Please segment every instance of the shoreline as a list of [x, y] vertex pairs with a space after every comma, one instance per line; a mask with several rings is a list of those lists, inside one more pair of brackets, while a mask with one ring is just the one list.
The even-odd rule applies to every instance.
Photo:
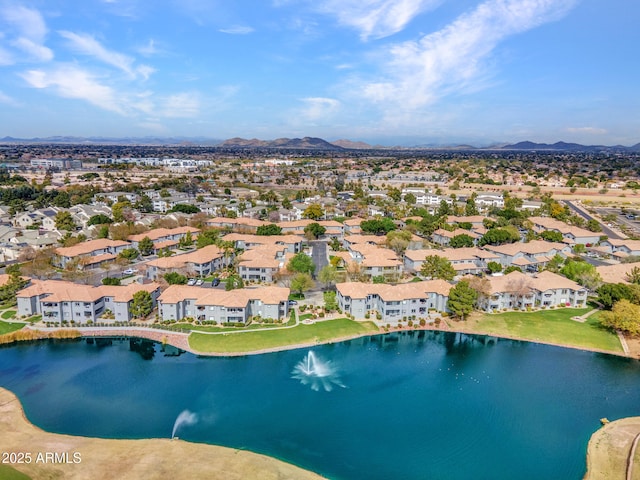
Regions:
[[7, 460], [2, 466], [11, 468], [35, 478], [61, 478], [76, 480], [91, 478], [109, 480], [123, 480], [181, 478], [188, 479], [239, 480], [247, 478], [258, 478], [268, 480], [320, 480], [325, 477], [276, 458], [240, 449], [161, 438], [132, 440], [126, 439], [108, 439], [52, 433], [41, 429], [27, 419], [20, 399], [10, 390], [0, 387], [0, 431], [4, 432], [0, 437], [0, 451], [7, 454]]
[[[326, 341], [287, 345], [251, 351], [233, 352], [204, 352], [192, 348], [188, 339], [191, 333], [175, 332], [151, 328], [137, 327], [84, 327], [73, 329], [80, 332], [82, 338], [109, 337], [115, 336], [130, 337], [135, 337], [167, 344], [198, 356], [215, 357], [233, 357], [255, 355], [307, 348], [351, 340], [366, 337], [413, 331], [431, 331], [455, 333], [491, 337], [508, 340], [526, 342], [603, 354], [607, 354], [630, 359], [640, 359], [640, 355], [627, 354], [623, 351], [619, 352], [568, 344], [555, 343], [536, 339], [528, 339], [514, 336], [498, 335], [483, 331], [473, 331], [466, 329], [453, 328], [445, 321], [446, 328], [414, 327], [350, 335], [339, 337]], [[38, 329], [27, 325], [26, 329], [50, 332], [62, 329]]]

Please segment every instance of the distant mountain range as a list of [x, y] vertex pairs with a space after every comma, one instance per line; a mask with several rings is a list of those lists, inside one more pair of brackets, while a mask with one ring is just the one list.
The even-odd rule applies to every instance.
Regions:
[[528, 141], [524, 141], [514, 144], [505, 145], [500, 147], [501, 150], [516, 150], [539, 151], [547, 150], [558, 151], [588, 152], [607, 151], [615, 150], [620, 151], [640, 152], [640, 143], [628, 147], [620, 145], [611, 146], [597, 145], [592, 145], [588, 146], [574, 143], [568, 143], [560, 141], [553, 144], [540, 143], [536, 143]]
[[254, 139], [249, 140], [240, 138], [234, 138], [223, 141], [218, 145], [219, 147], [234, 148], [277, 148], [300, 149], [338, 150], [344, 148], [343, 147], [326, 141], [320, 138], [310, 137], [305, 137], [301, 139], [299, 138], [288, 139], [290, 138], [281, 138], [269, 141]]
[[219, 144], [222, 140], [218, 140], [204, 137], [89, 137], [59, 136], [28, 138], [18, 138], [6, 136], [0, 139], [0, 144], [52, 144], [97, 145], [175, 145], [197, 145], [214, 146]]
[[315, 137], [293, 138], [280, 138], [273, 140], [245, 139], [237, 137], [225, 140], [220, 140], [203, 137], [127, 137], [123, 138], [58, 136], [39, 138], [16, 138], [8, 136], [0, 139], [0, 144], [64, 144], [87, 145], [113, 145], [178, 146], [207, 146], [227, 148], [298, 149], [304, 150], [383, 149], [467, 150], [499, 150], [532, 151], [587, 152], [619, 151], [628, 152], [640, 152], [640, 143], [630, 146], [581, 145], [576, 143], [558, 142], [551, 144], [524, 141], [513, 144], [502, 144], [485, 147], [475, 147], [471, 145], [417, 145], [413, 147], [393, 147], [377, 145], [373, 146], [364, 142], [342, 139], [331, 142]]

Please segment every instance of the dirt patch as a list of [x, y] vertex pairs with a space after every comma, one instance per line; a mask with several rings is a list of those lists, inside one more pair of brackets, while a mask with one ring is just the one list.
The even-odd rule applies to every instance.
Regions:
[[627, 468], [630, 458], [630, 454], [633, 442], [640, 432], [640, 417], [633, 417], [615, 421], [607, 424], [593, 434], [589, 442], [587, 454], [587, 472], [583, 480], [618, 479], [640, 479], [640, 451], [635, 450], [631, 464], [631, 475], [627, 478]]
[[126, 480], [179, 478], [184, 479], [244, 480], [249, 479], [280, 480], [287, 479], [316, 480], [322, 477], [294, 466], [266, 456], [246, 451], [169, 439], [129, 440], [112, 440], [54, 434], [40, 430], [26, 420], [20, 402], [14, 394], [0, 387], [0, 452], [7, 456], [10, 465], [34, 479], [66, 479]]
[[629, 351], [629, 356], [633, 358], [640, 358], [640, 337], [632, 337], [626, 336], [625, 338]]

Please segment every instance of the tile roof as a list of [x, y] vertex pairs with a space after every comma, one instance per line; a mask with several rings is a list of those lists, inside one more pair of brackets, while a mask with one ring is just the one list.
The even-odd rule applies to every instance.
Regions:
[[89, 302], [93, 302], [105, 296], [114, 297], [115, 301], [122, 302], [131, 300], [135, 292], [142, 290], [151, 292], [161, 287], [156, 283], [142, 284], [134, 283], [124, 286], [108, 286], [102, 285], [97, 287], [58, 280], [47, 280], [45, 281], [33, 281], [32, 285], [18, 292], [16, 297], [28, 298], [47, 294], [46, 301], [55, 302], [68, 301]]
[[290, 293], [290, 289], [285, 287], [267, 286], [255, 288], [246, 288], [227, 291], [217, 289], [203, 288], [194, 286], [178, 285], [171, 285], [160, 295], [159, 299], [162, 303], [173, 304], [189, 299], [195, 300], [196, 305], [204, 306], [209, 305], [216, 305], [228, 307], [245, 307], [250, 300], [259, 300], [266, 304], [272, 305], [287, 301]]
[[446, 281], [438, 279], [418, 282], [414, 282], [394, 285], [382, 284], [375, 284], [359, 282], [337, 283], [336, 287], [343, 297], [348, 297], [360, 299], [364, 298], [368, 295], [373, 294], [380, 296], [384, 301], [394, 301], [418, 298], [424, 298], [430, 293], [436, 293], [441, 295], [448, 296], [450, 290], [453, 286]]
[[158, 240], [170, 236], [180, 234], [185, 234], [190, 231], [192, 234], [201, 232], [196, 228], [187, 226], [170, 229], [166, 228], [161, 228], [155, 229], [139, 234], [129, 236], [128, 239], [133, 242], [138, 242], [147, 237], [152, 240]]
[[72, 257], [89, 254], [97, 250], [127, 246], [130, 246], [129, 242], [117, 240], [103, 239], [96, 239], [82, 242], [70, 247], [60, 247], [55, 250], [58, 255], [66, 257]]

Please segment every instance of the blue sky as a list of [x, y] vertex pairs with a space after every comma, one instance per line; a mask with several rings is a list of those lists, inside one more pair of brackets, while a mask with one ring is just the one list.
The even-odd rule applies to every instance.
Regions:
[[0, 1], [0, 136], [28, 137], [58, 135], [99, 136], [201, 136], [221, 139], [233, 137], [262, 138], [317, 136], [331, 140], [342, 138], [391, 145], [464, 142], [477, 145], [524, 140], [551, 142], [561, 140], [592, 144], [634, 144], [640, 141], [640, 63], [638, 59], [640, 2], [634, 0], [68, 0]]

